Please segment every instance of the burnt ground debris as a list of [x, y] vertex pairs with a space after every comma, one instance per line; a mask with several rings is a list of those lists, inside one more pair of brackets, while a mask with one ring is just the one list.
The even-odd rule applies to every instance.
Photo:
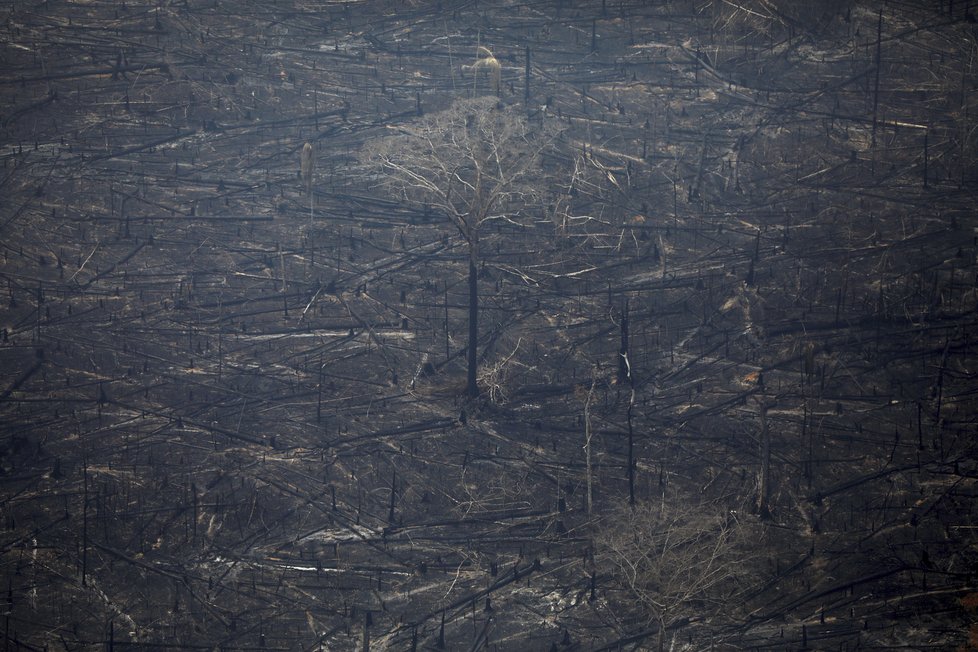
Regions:
[[[758, 550], [732, 608], [717, 612], [693, 603], [668, 623], [667, 639], [691, 649], [950, 649], [975, 645], [975, 334], [976, 282], [975, 22], [969, 2], [822, 4], [811, 10], [789, 2], [213, 2], [13, 2], [3, 5], [0, 76], [2, 308], [0, 312], [0, 495], [4, 649], [616, 649], [653, 646], [659, 634], [594, 556], [595, 544], [629, 502], [677, 495], [710, 502], [753, 529]], [[493, 91], [472, 69], [482, 45], [500, 62], [500, 101], [534, 120], [560, 123], [563, 147], [545, 165], [550, 202], [489, 234], [481, 270], [480, 399], [464, 395], [468, 256], [443, 217], [387, 197], [357, 156], [363, 145], [459, 98]], [[298, 166], [306, 142], [315, 146], [312, 212]]]

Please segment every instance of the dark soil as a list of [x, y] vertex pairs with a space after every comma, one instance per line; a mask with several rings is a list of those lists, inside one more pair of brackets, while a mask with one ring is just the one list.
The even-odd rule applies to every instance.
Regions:
[[[967, 2], [826, 3], [691, 1], [393, 2], [62, 1], [8, 2], [0, 9], [0, 551], [3, 649], [390, 649], [608, 650], [653, 648], [658, 632], [593, 554], [627, 503], [677, 495], [711, 502], [757, 530], [757, 557], [733, 603], [720, 610], [691, 603], [667, 627], [672, 649], [977, 649], [976, 374], [978, 351], [976, 10]], [[469, 69], [481, 44], [502, 63], [501, 101], [535, 121], [557, 121], [567, 131], [544, 180], [553, 201], [486, 234], [481, 282], [480, 399], [465, 399], [466, 246], [442, 216], [388, 198], [358, 156], [361, 146], [459, 98], [490, 91]], [[317, 151], [311, 203], [298, 174], [304, 143]], [[759, 500], [765, 450], [770, 452], [767, 502]], [[591, 448], [585, 447], [585, 403], [591, 390]], [[593, 509], [587, 513], [589, 452]]]

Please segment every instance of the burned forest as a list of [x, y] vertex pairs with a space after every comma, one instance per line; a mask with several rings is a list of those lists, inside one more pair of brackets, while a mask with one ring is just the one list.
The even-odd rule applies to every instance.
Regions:
[[2, 650], [978, 650], [978, 8], [968, 1], [494, 0], [11, 0], [0, 4], [0, 579]]

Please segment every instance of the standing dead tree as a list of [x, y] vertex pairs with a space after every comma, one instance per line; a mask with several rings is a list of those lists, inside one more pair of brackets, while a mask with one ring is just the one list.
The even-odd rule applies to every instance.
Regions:
[[455, 226], [467, 246], [469, 256], [468, 292], [467, 396], [478, 397], [477, 366], [478, 320], [479, 312], [478, 269], [481, 261], [480, 234], [487, 222], [504, 221], [518, 225], [521, 211], [541, 204], [546, 185], [541, 164], [542, 154], [554, 145], [556, 126], [548, 123], [529, 123], [521, 112], [499, 104], [494, 97], [457, 100], [448, 110], [426, 116], [413, 124], [397, 128], [398, 134], [370, 143], [363, 151], [363, 162], [383, 173], [380, 182], [391, 195], [420, 207], [437, 211]]
[[314, 149], [311, 143], [307, 142], [303, 145], [300, 157], [300, 173], [305, 193], [309, 197], [310, 207], [310, 219], [313, 218], [314, 207], [313, 203], [314, 197], [312, 186], [315, 161], [315, 154]]
[[717, 504], [690, 504], [678, 496], [663, 496], [662, 501], [645, 501], [618, 511], [606, 521], [596, 537], [596, 563], [624, 590], [629, 602], [641, 610], [637, 617], [658, 628], [657, 650], [665, 649], [665, 630], [695, 615], [704, 617], [729, 612], [743, 581], [751, 573], [748, 526]]
[[593, 512], [593, 486], [592, 463], [592, 438], [593, 434], [591, 420], [591, 411], [592, 403], [596, 381], [596, 375], [592, 373], [591, 384], [584, 401], [583, 414], [585, 429], [585, 436], [584, 447], [586, 462], [586, 507], [588, 516], [591, 516]]

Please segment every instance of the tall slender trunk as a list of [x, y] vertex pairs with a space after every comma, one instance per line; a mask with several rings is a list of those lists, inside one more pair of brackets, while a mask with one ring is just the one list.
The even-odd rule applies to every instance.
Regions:
[[635, 505], [635, 489], [634, 485], [635, 477], [634, 444], [634, 437], [632, 419], [632, 412], [635, 400], [635, 391], [633, 387], [631, 390], [629, 403], [626, 414], [628, 433], [628, 457], [627, 461], [628, 467], [628, 471], [627, 475], [629, 490], [629, 505]]
[[880, 7], [878, 17], [876, 52], [875, 79], [874, 88], [873, 107], [871, 137], [871, 147], [874, 151], [873, 158], [874, 164], [876, 159], [875, 151], [877, 138], [878, 116], [879, 93], [881, 60], [882, 29], [883, 19], [883, 7]]
[[592, 434], [590, 408], [596, 381], [596, 377], [592, 375], [591, 385], [585, 401], [584, 410], [585, 440], [584, 447], [586, 462], [586, 509], [588, 516], [591, 516], [593, 508], [593, 498], [592, 457], [591, 446]]
[[665, 652], [666, 623], [666, 619], [664, 615], [660, 615], [658, 621], [659, 619], [657, 638], [657, 646], [658, 652]]
[[762, 519], [767, 519], [771, 517], [769, 504], [770, 488], [770, 467], [771, 449], [770, 432], [767, 418], [768, 406], [761, 406], [760, 415], [761, 424], [760, 443], [761, 470], [759, 480], [757, 507], [758, 516]]
[[469, 306], [468, 329], [467, 362], [467, 396], [474, 398], [480, 394], [477, 382], [477, 365], [478, 359], [477, 354], [478, 332], [478, 276], [474, 250], [469, 260]]
[[618, 381], [621, 383], [627, 382], [633, 384], [631, 373], [629, 357], [629, 302], [626, 298], [621, 314], [620, 331], [620, 347], [618, 363]]

